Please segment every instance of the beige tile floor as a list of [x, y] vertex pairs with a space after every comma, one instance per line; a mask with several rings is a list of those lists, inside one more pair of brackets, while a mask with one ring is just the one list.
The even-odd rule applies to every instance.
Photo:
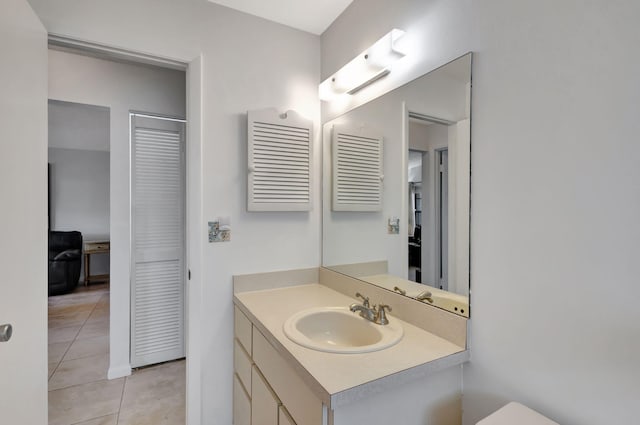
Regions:
[[113, 380], [107, 380], [109, 348], [109, 288], [107, 284], [80, 287], [72, 294], [49, 297], [49, 425], [139, 425], [154, 424], [180, 425], [185, 423], [185, 361], [176, 361], [134, 371], [131, 376]]

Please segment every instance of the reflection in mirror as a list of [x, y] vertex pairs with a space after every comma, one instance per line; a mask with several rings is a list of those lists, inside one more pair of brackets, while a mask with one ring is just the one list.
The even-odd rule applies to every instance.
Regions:
[[[439, 68], [324, 124], [323, 135], [323, 266], [469, 318], [469, 257], [471, 52]], [[343, 203], [377, 203], [376, 208], [364, 209], [334, 208], [336, 197], [341, 197]], [[379, 152], [370, 147], [367, 135], [373, 134], [382, 141]], [[338, 146], [335, 142], [338, 133], [350, 143]]]

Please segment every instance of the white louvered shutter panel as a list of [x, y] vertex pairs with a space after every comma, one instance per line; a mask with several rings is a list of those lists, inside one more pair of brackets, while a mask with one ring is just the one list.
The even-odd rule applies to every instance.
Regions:
[[184, 207], [185, 191], [184, 168], [184, 123], [144, 117], [133, 115], [132, 120], [132, 155], [133, 253], [131, 320], [131, 360], [132, 368], [181, 358], [185, 356], [184, 339]]
[[293, 111], [288, 111], [284, 114], [280, 114], [274, 109], [248, 111], [248, 211], [310, 211], [312, 206], [312, 121], [303, 118]]
[[362, 212], [382, 210], [383, 177], [383, 136], [363, 129], [354, 129], [341, 126], [334, 126], [333, 130], [332, 151], [332, 162], [333, 180], [332, 207], [333, 211], [357, 211]]

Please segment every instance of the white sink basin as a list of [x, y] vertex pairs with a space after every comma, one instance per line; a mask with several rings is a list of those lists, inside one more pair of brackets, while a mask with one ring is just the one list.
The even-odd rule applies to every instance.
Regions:
[[397, 343], [403, 337], [403, 330], [399, 323], [392, 317], [388, 325], [379, 325], [366, 320], [357, 313], [353, 313], [346, 307], [318, 307], [298, 312], [285, 321], [283, 328], [285, 335], [294, 342], [305, 347], [320, 351], [336, 353], [361, 353], [381, 350]]

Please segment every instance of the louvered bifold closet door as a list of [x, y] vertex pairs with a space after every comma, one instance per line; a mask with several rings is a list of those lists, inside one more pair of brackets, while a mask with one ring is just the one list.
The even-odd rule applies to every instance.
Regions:
[[132, 115], [131, 121], [132, 141], [132, 266], [131, 321], [131, 366], [136, 367], [182, 358], [185, 354], [184, 331], [184, 250], [185, 207], [184, 122]]
[[332, 202], [332, 211], [382, 211], [383, 180], [383, 136], [365, 128], [355, 129], [337, 125], [333, 127], [332, 144], [332, 175], [333, 179]]
[[275, 109], [248, 111], [248, 211], [308, 211], [312, 209], [312, 122], [301, 117], [292, 110], [280, 115]]

